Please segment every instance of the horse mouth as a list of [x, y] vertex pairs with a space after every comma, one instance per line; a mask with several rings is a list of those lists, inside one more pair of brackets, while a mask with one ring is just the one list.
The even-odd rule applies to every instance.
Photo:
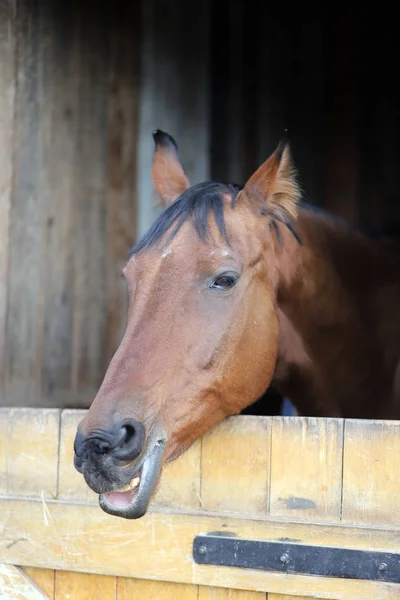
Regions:
[[117, 490], [111, 492], [99, 494], [99, 504], [103, 511], [111, 515], [129, 519], [137, 519], [143, 516], [146, 512], [153, 492], [161, 471], [162, 460], [166, 444], [166, 437], [163, 436], [155, 441], [146, 455], [143, 460], [142, 465], [128, 484]]

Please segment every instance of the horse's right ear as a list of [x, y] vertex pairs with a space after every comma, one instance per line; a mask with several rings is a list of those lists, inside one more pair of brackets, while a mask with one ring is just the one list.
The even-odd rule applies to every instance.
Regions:
[[177, 144], [172, 136], [160, 130], [153, 131], [153, 138], [155, 142], [155, 149], [153, 157], [152, 170], [152, 178], [154, 187], [160, 198], [162, 206], [166, 206], [183, 193], [190, 185], [180, 160], [178, 150]]

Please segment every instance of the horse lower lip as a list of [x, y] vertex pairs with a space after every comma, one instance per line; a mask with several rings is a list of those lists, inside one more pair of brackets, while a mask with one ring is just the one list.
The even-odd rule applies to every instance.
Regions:
[[157, 440], [151, 448], [143, 462], [139, 485], [133, 489], [126, 491], [119, 491], [99, 495], [99, 502], [100, 506], [106, 513], [124, 518], [133, 519], [139, 518], [145, 514], [153, 491], [161, 469], [161, 465], [166, 443], [166, 438], [162, 438]]

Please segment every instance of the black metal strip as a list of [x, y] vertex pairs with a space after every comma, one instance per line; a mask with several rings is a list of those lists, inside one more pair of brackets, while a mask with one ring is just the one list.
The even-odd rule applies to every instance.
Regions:
[[272, 571], [286, 573], [292, 573], [340, 578], [400, 583], [400, 554], [319, 546], [312, 546], [300, 544], [277, 542], [270, 542], [242, 539], [234, 537], [207, 535], [200, 535], [195, 537], [193, 544], [193, 557], [196, 563], [203, 564]]

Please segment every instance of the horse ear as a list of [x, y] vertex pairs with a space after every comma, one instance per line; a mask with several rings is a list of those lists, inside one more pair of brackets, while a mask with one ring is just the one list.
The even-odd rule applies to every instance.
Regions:
[[261, 213], [274, 215], [279, 218], [286, 220], [289, 218], [296, 218], [298, 210], [298, 205], [301, 194], [300, 189], [296, 181], [295, 174], [292, 163], [290, 148], [286, 141], [281, 143], [275, 151], [258, 169], [249, 179], [244, 188], [245, 195], [249, 198], [252, 203], [256, 202], [259, 208]]
[[190, 185], [185, 173], [179, 157], [178, 148], [177, 144], [171, 135], [159, 130], [153, 131], [153, 138], [155, 142], [155, 149], [153, 157], [152, 170], [152, 178], [155, 189], [161, 200], [161, 204], [165, 207], [183, 193]]

